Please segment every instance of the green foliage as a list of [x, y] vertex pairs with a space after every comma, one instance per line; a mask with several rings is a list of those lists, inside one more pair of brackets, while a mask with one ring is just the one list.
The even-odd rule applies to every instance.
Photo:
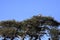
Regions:
[[15, 28], [11, 27], [6, 27], [8, 28], [4, 28], [0, 29], [0, 35], [7, 37], [10, 37], [15, 36], [16, 32], [17, 32]]
[[54, 36], [58, 35], [59, 30], [58, 30], [54, 28], [50, 29], [50, 34]]
[[[60, 24], [60, 23], [55, 20], [54, 19], [54, 18], [47, 16], [33, 16], [32, 18], [19, 22], [18, 22], [14, 20], [1, 21], [0, 23], [0, 27], [1, 26], [4, 28], [0, 28], [0, 34], [3, 35], [11, 37], [11, 36], [15, 36], [17, 32], [17, 36], [18, 35], [23, 36], [23, 35], [27, 35], [25, 34], [27, 33], [31, 35], [35, 35], [33, 34], [37, 35], [37, 33], [40, 34], [41, 36], [40, 32], [41, 34], [41, 31], [45, 31], [47, 28], [47, 31], [49, 27], [46, 27], [48, 26], [46, 25], [51, 26], [53, 27], [49, 30], [52, 37], [54, 34], [54, 36], [58, 34], [58, 30], [52, 28], [56, 26], [57, 28]], [[13, 28], [14, 26], [15, 28], [16, 29]], [[42, 26], [43, 26], [43, 27], [42, 28]], [[16, 30], [17, 28], [17, 31]], [[22, 31], [24, 32], [21, 32]], [[38, 36], [39, 36], [39, 35], [38, 34]]]

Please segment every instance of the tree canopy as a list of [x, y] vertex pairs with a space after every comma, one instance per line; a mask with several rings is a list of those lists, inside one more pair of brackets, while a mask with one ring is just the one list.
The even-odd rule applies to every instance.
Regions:
[[[33, 36], [34, 37], [36, 38], [33, 40], [37, 40], [37, 39], [41, 40], [41, 37], [46, 34], [48, 34], [44, 31], [48, 30], [50, 32], [48, 32], [51, 37], [52, 40], [58, 40], [59, 38], [60, 32], [58, 28], [60, 24], [60, 22], [56, 21], [53, 17], [48, 16], [44, 16], [38, 15], [37, 16], [33, 16], [32, 18], [25, 20], [18, 22], [20, 21], [11, 20], [1, 21], [0, 24], [0, 35], [4, 36], [6, 39], [8, 37], [12, 39], [10, 40], [13, 40], [14, 37], [18, 36], [18, 35], [22, 37], [22, 40], [24, 40], [25, 36], [28, 35], [32, 38], [29, 39], [32, 40]], [[1, 29], [1, 27], [2, 27], [2, 28]]]

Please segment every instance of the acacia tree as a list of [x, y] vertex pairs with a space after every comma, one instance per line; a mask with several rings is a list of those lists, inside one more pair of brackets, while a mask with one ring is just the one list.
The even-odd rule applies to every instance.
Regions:
[[[35, 38], [34, 40], [37, 40], [38, 39], [41, 40], [41, 37], [45, 34], [47, 33], [45, 32], [47, 30], [49, 31], [49, 34], [51, 35], [52, 40], [53, 40], [52, 36], [55, 36], [54, 33], [57, 33], [57, 31], [55, 32], [51, 29], [56, 28], [54, 30], [57, 29], [58, 26], [60, 25], [60, 23], [55, 20], [54, 20], [54, 18], [48, 16], [39, 16], [37, 15], [37, 16], [33, 16], [32, 18], [20, 22], [16, 22], [15, 20], [14, 21], [12, 21], [11, 20], [10, 21], [8, 20], [8, 21], [2, 21], [2, 22], [0, 22], [0, 26], [6, 27], [6, 30], [8, 27], [15, 27], [17, 30], [16, 30], [16, 34], [15, 35], [18, 35], [22, 37], [22, 40], [24, 40], [24, 39], [26, 35], [29, 35], [31, 37], [30, 40], [32, 40], [34, 36]], [[5, 31], [5, 34], [8, 34], [8, 33], [6, 33], [6, 31]], [[56, 39], [56, 40], [58, 40], [58, 39]], [[56, 38], [56, 37], [53, 37]], [[3, 30], [5, 30], [3, 29]], [[3, 33], [2, 34], [3, 35]], [[3, 32], [3, 31], [2, 31]], [[59, 33], [59, 32], [58, 33]], [[10, 34], [11, 35], [11, 34]], [[58, 35], [57, 35], [58, 36]], [[13, 37], [13, 36], [12, 37]], [[58, 38], [58, 37], [57, 38]], [[55, 40], [55, 39], [54, 39]]]

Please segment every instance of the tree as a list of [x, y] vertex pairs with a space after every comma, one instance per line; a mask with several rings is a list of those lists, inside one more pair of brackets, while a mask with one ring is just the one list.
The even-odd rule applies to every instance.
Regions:
[[15, 38], [13, 37], [16, 37], [16, 34], [17, 30], [16, 32], [17, 29], [13, 27], [4, 27], [6, 28], [1, 28], [0, 31], [0, 36], [1, 34], [4, 38], [6, 40], [6, 38], [11, 38], [11, 40]]
[[[22, 40], [24, 40], [24, 39], [26, 35], [28, 35], [32, 38], [29, 39], [32, 40], [34, 36], [35, 38], [34, 40], [37, 40], [38, 39], [41, 40], [41, 38], [43, 35], [47, 34], [45, 31], [48, 30], [49, 31], [50, 36], [51, 36], [52, 40], [54, 39], [55, 40], [54, 38], [56, 38], [56, 37], [52, 37], [56, 35], [54, 33], [58, 34], [59, 32], [56, 30], [58, 26], [60, 25], [60, 23], [55, 20], [54, 20], [55, 19], [49, 16], [39, 16], [37, 15], [37, 16], [33, 16], [32, 18], [20, 22], [16, 22], [15, 20], [12, 21], [12, 20], [8, 20], [8, 21], [2, 21], [2, 22], [0, 22], [0, 26], [2, 26], [8, 30], [2, 29], [5, 30], [4, 32], [2, 31], [2, 33], [1, 34], [6, 36], [6, 34], [8, 34], [7, 36], [9, 37], [9, 35], [11, 35], [11, 34], [9, 34], [10, 31], [7, 28], [10, 28], [10, 27], [15, 27], [17, 30], [15, 31], [15, 33], [13, 31], [15, 30], [12, 31], [13, 34], [12, 37], [13, 38], [14, 33], [15, 35], [18, 35], [22, 37]], [[8, 31], [8, 33], [6, 33], [6, 31]], [[58, 35], [57, 35], [57, 38], [58, 38]], [[54, 30], [53, 28], [55, 28]], [[58, 40], [58, 39], [55, 39]], [[55, 32], [55, 31], [57, 31]], [[5, 34], [4, 33], [5, 32]], [[14, 28], [13, 29], [14, 29]], [[57, 32], [58, 32], [58, 33]]]

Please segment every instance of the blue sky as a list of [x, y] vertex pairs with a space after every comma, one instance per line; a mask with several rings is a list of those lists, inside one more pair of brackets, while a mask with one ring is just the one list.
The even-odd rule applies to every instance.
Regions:
[[22, 20], [32, 17], [34, 15], [42, 14], [43, 15], [47, 16], [51, 16], [55, 18], [56, 20], [60, 21], [59, 18], [60, 20], [60, 0], [0, 0], [0, 20], [9, 20], [10, 18], [10, 20], [14, 19], [19, 21]]

